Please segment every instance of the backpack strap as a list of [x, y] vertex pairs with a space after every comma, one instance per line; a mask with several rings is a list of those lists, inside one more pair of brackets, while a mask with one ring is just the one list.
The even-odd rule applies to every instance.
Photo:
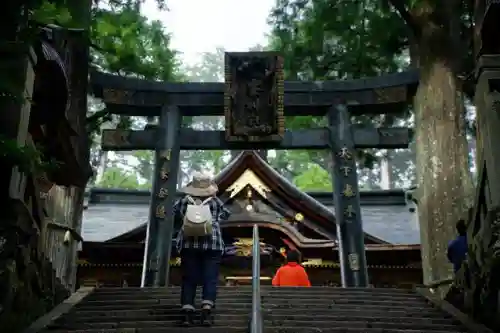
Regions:
[[210, 197], [206, 199], [200, 204], [203, 205], [204, 205], [211, 201], [211, 200], [214, 198]]
[[185, 197], [190, 204], [196, 205], [196, 203], [194, 199], [189, 195], [186, 195]]

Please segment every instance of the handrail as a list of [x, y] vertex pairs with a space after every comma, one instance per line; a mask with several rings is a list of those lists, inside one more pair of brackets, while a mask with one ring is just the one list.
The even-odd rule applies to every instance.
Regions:
[[260, 279], [260, 241], [258, 225], [256, 223], [253, 228], [252, 260], [252, 311], [251, 318], [250, 333], [263, 333], [263, 328], [261, 306]]

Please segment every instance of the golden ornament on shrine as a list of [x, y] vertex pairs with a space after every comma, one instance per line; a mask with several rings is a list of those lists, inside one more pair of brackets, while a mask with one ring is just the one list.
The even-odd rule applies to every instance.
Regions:
[[163, 180], [167, 180], [168, 178], [168, 172], [166, 167], [165, 166], [161, 168], [160, 173], [160, 178]]
[[168, 194], [168, 190], [165, 188], [161, 188], [159, 191], [157, 196], [160, 198], [166, 198]]
[[304, 218], [303, 214], [299, 213], [298, 212], [295, 216], [295, 220], [299, 222], [303, 221]]
[[165, 209], [163, 204], [161, 203], [156, 207], [156, 211], [155, 214], [157, 218], [165, 218]]
[[345, 186], [342, 192], [343, 196], [350, 198], [350, 197], [354, 197], [356, 193], [354, 192], [353, 187], [353, 186], [349, 184], [345, 184]]
[[337, 155], [341, 158], [345, 160], [350, 160], [352, 158], [352, 154], [347, 147], [343, 147]]

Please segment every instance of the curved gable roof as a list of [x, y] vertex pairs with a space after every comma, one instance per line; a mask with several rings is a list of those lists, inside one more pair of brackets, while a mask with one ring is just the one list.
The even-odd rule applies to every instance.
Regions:
[[[303, 214], [305, 218], [309, 223], [317, 223], [320, 228], [327, 231], [331, 235], [337, 235], [336, 222], [335, 215], [332, 210], [304, 192], [300, 190], [293, 184], [275, 170], [264, 160], [259, 155], [256, 151], [243, 151], [226, 166], [214, 179], [219, 188], [219, 195], [222, 199], [227, 198], [230, 194], [230, 187], [248, 170], [252, 171], [266, 186], [267, 190], [272, 192], [268, 197], [268, 201], [275, 201], [274, 206], [281, 207], [285, 205], [289, 207], [294, 211]], [[146, 228], [146, 224], [144, 223], [129, 231], [105, 241], [108, 242], [121, 242], [138, 237], [139, 234], [145, 233]], [[390, 243], [365, 232], [363, 241], [367, 244], [388, 244]]]
[[[332, 210], [304, 192], [300, 190], [293, 184], [275, 170], [255, 151], [243, 151], [226, 166], [214, 179], [219, 188], [219, 196], [224, 199], [230, 195], [230, 187], [248, 170], [252, 171], [266, 186], [267, 190], [272, 192], [268, 197], [269, 201], [275, 201], [274, 206], [281, 207], [285, 205], [289, 207], [294, 211], [303, 214], [305, 218], [309, 223], [317, 223], [319, 228], [326, 231], [331, 235], [337, 235], [336, 218]], [[146, 232], [146, 224], [144, 223], [135, 228], [108, 240], [105, 242], [122, 242]], [[388, 244], [390, 243], [365, 232], [364, 242], [367, 244]]]
[[[291, 208], [301, 213], [310, 220], [316, 222], [326, 229], [332, 234], [336, 235], [336, 219], [335, 215], [329, 208], [299, 189], [292, 183], [275, 170], [271, 165], [261, 158], [256, 151], [243, 151], [226, 166], [215, 178], [215, 180], [219, 187], [219, 195], [223, 195], [230, 186], [248, 169], [255, 173], [267, 186], [272, 192]], [[387, 244], [388, 242], [364, 232], [365, 238], [365, 243]]]

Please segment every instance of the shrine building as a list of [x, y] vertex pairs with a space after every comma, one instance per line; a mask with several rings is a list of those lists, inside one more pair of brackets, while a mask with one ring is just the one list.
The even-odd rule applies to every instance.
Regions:
[[[251, 242], [253, 225], [258, 223], [261, 237], [261, 277], [264, 283], [269, 283], [275, 271], [283, 262], [286, 251], [295, 250], [300, 252], [313, 285], [340, 285], [340, 274], [336, 222], [332, 192], [303, 192], [276, 171], [254, 151], [244, 151], [224, 168], [215, 178], [219, 188], [219, 195], [232, 213], [230, 219], [221, 223], [226, 248], [220, 275], [220, 284], [242, 284], [251, 282]], [[83, 217], [83, 242], [78, 261], [78, 285], [131, 286], [140, 286], [146, 231], [151, 195], [150, 191], [102, 189], [94, 188], [89, 191]], [[377, 190], [360, 193], [364, 238], [370, 283], [375, 286], [393, 286], [409, 288], [422, 283], [419, 228], [413, 202], [407, 201], [404, 190]], [[170, 284], [180, 284], [179, 258], [172, 255]]]

